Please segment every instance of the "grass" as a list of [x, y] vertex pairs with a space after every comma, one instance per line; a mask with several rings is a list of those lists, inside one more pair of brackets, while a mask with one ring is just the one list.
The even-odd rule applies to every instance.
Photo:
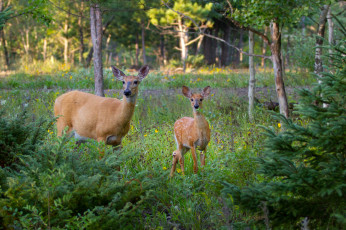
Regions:
[[[152, 89], [174, 89], [179, 88], [185, 84], [195, 88], [202, 88], [209, 84], [213, 88], [243, 88], [248, 86], [248, 72], [244, 70], [234, 70], [228, 69], [224, 70], [216, 68], [212, 69], [202, 69], [191, 73], [183, 74], [169, 74], [169, 72], [159, 71], [152, 71], [149, 77], [145, 80], [141, 86], [141, 90]], [[17, 73], [0, 80], [0, 89], [65, 89], [93, 89], [94, 85], [93, 74], [93, 69], [79, 69], [75, 71], [67, 70], [49, 74], [41, 74], [37, 72], [30, 73]], [[311, 74], [305, 73], [306, 74], [287, 72], [285, 78], [285, 85], [289, 87], [301, 86], [305, 86], [315, 82], [315, 78]], [[260, 70], [256, 74], [256, 87], [266, 87], [275, 85], [273, 72]], [[115, 79], [110, 69], [105, 69], [104, 74], [104, 85], [105, 89], [121, 89], [122, 84]], [[128, 74], [137, 74], [128, 72], [124, 72]]]
[[[261, 155], [262, 148], [261, 144], [264, 138], [258, 125], [272, 126], [279, 130], [277, 122], [273, 120], [265, 109], [257, 107], [255, 121], [251, 123], [248, 120], [246, 99], [231, 93], [224, 93], [218, 90], [222, 88], [247, 86], [247, 73], [224, 73], [177, 74], [167, 76], [162, 73], [156, 72], [145, 79], [140, 87], [140, 93], [129, 133], [123, 140], [122, 154], [127, 159], [122, 162], [120, 171], [122, 176], [121, 180], [131, 181], [133, 176], [143, 171], [147, 171], [154, 178], [158, 178], [164, 175], [165, 188], [155, 190], [161, 196], [157, 198], [161, 206], [152, 207], [139, 221], [146, 229], [164, 229], [168, 228], [193, 229], [219, 229], [229, 227], [231, 222], [235, 226], [241, 228], [252, 224], [258, 217], [247, 214], [231, 203], [231, 198], [222, 195], [222, 182], [226, 181], [239, 186], [261, 179], [255, 172], [256, 168], [255, 158]], [[92, 70], [80, 70], [76, 72], [61, 72], [54, 75], [47, 75], [39, 76], [23, 74], [17, 74], [1, 80], [0, 85], [0, 94], [1, 107], [5, 108], [8, 116], [15, 116], [26, 107], [32, 119], [37, 119], [41, 117], [53, 117], [54, 99], [65, 91], [71, 89], [93, 89]], [[215, 91], [204, 103], [204, 113], [211, 127], [211, 140], [207, 149], [206, 160], [206, 165], [202, 171], [199, 163], [199, 174], [193, 174], [193, 162], [190, 152], [185, 157], [185, 177], [179, 173], [180, 165], [173, 179], [169, 178], [169, 172], [172, 161], [172, 153], [175, 148], [173, 133], [173, 125], [176, 120], [184, 116], [193, 116], [189, 101], [179, 91], [171, 91], [167, 94], [166, 89], [179, 89], [183, 84], [195, 89], [202, 88], [209, 84]], [[87, 154], [93, 152], [89, 157], [97, 159], [101, 157], [97, 152], [104, 148], [110, 151], [110, 147], [93, 141], [80, 146], [78, 151], [82, 154]], [[273, 85], [273, 74], [264, 72], [257, 74], [259, 86]], [[105, 79], [105, 87], [111, 89], [120, 89], [120, 83], [113, 79], [110, 72], [106, 70]], [[47, 144], [54, 145], [58, 140], [55, 134], [56, 130], [47, 130], [46, 137]], [[307, 76], [305, 80], [288, 75], [290, 84], [296, 85], [309, 83], [311, 79]], [[77, 148], [72, 139], [69, 144], [72, 151]], [[120, 98], [118, 91], [107, 96]]]

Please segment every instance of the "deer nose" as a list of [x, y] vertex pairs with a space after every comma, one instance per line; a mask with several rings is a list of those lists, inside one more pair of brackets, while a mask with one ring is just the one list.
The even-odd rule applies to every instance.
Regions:
[[195, 104], [194, 107], [196, 109], [200, 108], [199, 107], [199, 105]]
[[127, 89], [125, 90], [124, 91], [124, 95], [126, 96], [130, 96], [131, 95], [131, 91]]

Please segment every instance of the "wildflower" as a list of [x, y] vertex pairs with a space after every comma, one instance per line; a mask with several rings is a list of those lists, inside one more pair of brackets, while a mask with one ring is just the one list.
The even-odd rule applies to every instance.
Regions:
[[72, 79], [72, 76], [70, 76], [70, 79]]
[[144, 137], [147, 137], [147, 134], [144, 134]]
[[173, 80], [174, 79], [177, 77], [173, 76]]
[[159, 132], [156, 128], [155, 131], [155, 133], [158, 133]]
[[278, 127], [281, 128], [281, 123], [278, 123]]
[[227, 79], [227, 82], [231, 81], [229, 80], [231, 79]]
[[246, 134], [250, 135], [252, 133], [250, 131]]
[[181, 173], [181, 169], [178, 168], [177, 171], [177, 173]]
[[62, 77], [64, 77], [64, 73], [62, 73]]
[[214, 95], [215, 94], [211, 94], [212, 98]]
[[163, 170], [167, 170], [167, 168], [165, 167], [163, 167]]

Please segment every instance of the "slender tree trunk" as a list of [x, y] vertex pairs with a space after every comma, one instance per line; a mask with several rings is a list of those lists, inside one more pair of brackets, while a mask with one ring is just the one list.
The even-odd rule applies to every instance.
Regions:
[[[267, 44], [265, 41], [263, 41], [262, 46], [262, 55], [265, 55], [266, 54]], [[264, 70], [266, 67], [265, 58], [262, 58], [261, 61], [261, 65], [263, 68]], [[267, 35], [268, 31], [268, 27], [266, 25], [265, 28], [264, 35]]]
[[[238, 46], [242, 51], [243, 47], [243, 31], [241, 28], [240, 33], [239, 42]], [[240, 52], [239, 55], [239, 61], [242, 62], [243, 60], [243, 53]]]
[[165, 67], [166, 63], [165, 50], [165, 41], [163, 33], [160, 37], [161, 37], [160, 40], [160, 50], [161, 62]]
[[[88, 68], [90, 66], [91, 60], [92, 59], [94, 50], [92, 46], [90, 49], [87, 57], [85, 66]], [[104, 35], [107, 28], [111, 23], [115, 16], [113, 15], [105, 24], [102, 30], [102, 36]]]
[[43, 60], [46, 61], [47, 51], [47, 37], [44, 38], [43, 51]]
[[135, 64], [137, 66], [139, 66], [139, 35], [140, 34], [136, 33], [136, 40], [135, 47], [136, 51]]
[[3, 48], [3, 53], [5, 61], [4, 66], [4, 67], [6, 70], [10, 67], [8, 51], [7, 52], [7, 48], [5, 36], [3, 28], [0, 28], [0, 37], [1, 45]]
[[[327, 15], [328, 27], [328, 39], [329, 45], [333, 45], [334, 43], [334, 24], [332, 18], [331, 9], [330, 7]], [[333, 53], [332, 49], [329, 49], [329, 54], [331, 55]], [[330, 58], [329, 62], [332, 63], [332, 61]]]
[[198, 55], [200, 53], [200, 49], [204, 38], [204, 35], [203, 35], [200, 40], [199, 40], [197, 44], [196, 49], [195, 55]]
[[67, 19], [65, 20], [64, 29], [64, 35], [63, 39], [64, 43], [64, 63], [67, 64], [68, 64], [68, 56], [69, 46], [68, 35], [69, 23], [69, 19]]
[[286, 64], [289, 69], [289, 72], [291, 72], [290, 59], [290, 50], [291, 46], [290, 41], [290, 35], [288, 35], [287, 40], [286, 60]]
[[306, 17], [304, 15], [301, 20], [302, 30], [302, 35], [305, 36], [306, 34], [306, 28], [305, 21]]
[[90, 14], [91, 36], [94, 50], [93, 61], [94, 66], [95, 86], [95, 93], [96, 95], [104, 97], [103, 75], [102, 56], [102, 21], [101, 10], [99, 4], [91, 4], [90, 9]]
[[179, 17], [178, 23], [179, 35], [180, 40], [181, 58], [183, 66], [183, 71], [185, 74], [186, 68], [187, 50], [186, 41], [186, 37], [187, 35], [184, 27], [183, 26], [181, 18]]
[[105, 46], [106, 54], [106, 65], [108, 65], [108, 60], [109, 50], [109, 46], [111, 38], [111, 34], [109, 34], [107, 39], [106, 42], [106, 48]]
[[143, 65], [146, 65], [147, 63], [146, 55], [145, 44], [145, 26], [143, 22], [141, 27], [142, 31], [142, 37], [141, 35], [142, 43], [142, 49]]
[[272, 42], [270, 46], [271, 49], [273, 66], [275, 78], [277, 96], [279, 101], [280, 113], [284, 115], [287, 119], [289, 115], [288, 106], [283, 77], [283, 73], [281, 57], [281, 34], [280, 30], [279, 25], [276, 21], [272, 22], [271, 30], [271, 34]]
[[[221, 43], [221, 65], [224, 67], [229, 65], [230, 63], [230, 47], [224, 43]], [[224, 33], [223, 38], [226, 42], [230, 42], [230, 35], [231, 35], [230, 31], [230, 26], [226, 24], [224, 28]]]
[[[249, 56], [249, 71], [250, 75], [249, 82], [248, 96], [249, 102], [249, 109], [248, 107], [249, 118], [251, 122], [254, 120], [253, 110], [254, 110], [255, 84], [255, 69], [254, 65], [253, 56]], [[254, 36], [253, 32], [249, 31], [249, 53], [252, 54], [254, 53]]]
[[329, 5], [324, 5], [321, 9], [321, 13], [320, 13], [318, 29], [317, 33], [315, 47], [316, 45], [315, 56], [315, 60], [314, 71], [317, 76], [321, 78], [322, 76], [323, 69], [322, 58], [322, 50], [323, 40], [325, 32], [325, 28], [327, 20], [327, 14], [329, 10]]
[[84, 0], [81, 1], [81, 6], [80, 17], [78, 17], [79, 36], [80, 40], [79, 59], [79, 63], [83, 65], [84, 61], [83, 55], [85, 48], [84, 41], [83, 24], [83, 20], [84, 4]]

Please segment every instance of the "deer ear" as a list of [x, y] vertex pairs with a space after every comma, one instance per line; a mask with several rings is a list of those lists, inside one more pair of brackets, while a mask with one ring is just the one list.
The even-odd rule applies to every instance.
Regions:
[[202, 94], [203, 97], [205, 97], [209, 96], [210, 92], [211, 94], [211, 90], [210, 86], [208, 86], [204, 88]]
[[119, 81], [123, 81], [125, 76], [126, 76], [123, 72], [114, 66], [111, 66], [112, 70], [113, 73], [117, 80], [118, 79]]
[[182, 92], [185, 97], [190, 98], [191, 98], [192, 94], [190, 89], [188, 87], [184, 86], [182, 88]]
[[147, 65], [145, 65], [141, 67], [138, 72], [138, 76], [140, 81], [146, 77], [149, 72], [149, 66]]

